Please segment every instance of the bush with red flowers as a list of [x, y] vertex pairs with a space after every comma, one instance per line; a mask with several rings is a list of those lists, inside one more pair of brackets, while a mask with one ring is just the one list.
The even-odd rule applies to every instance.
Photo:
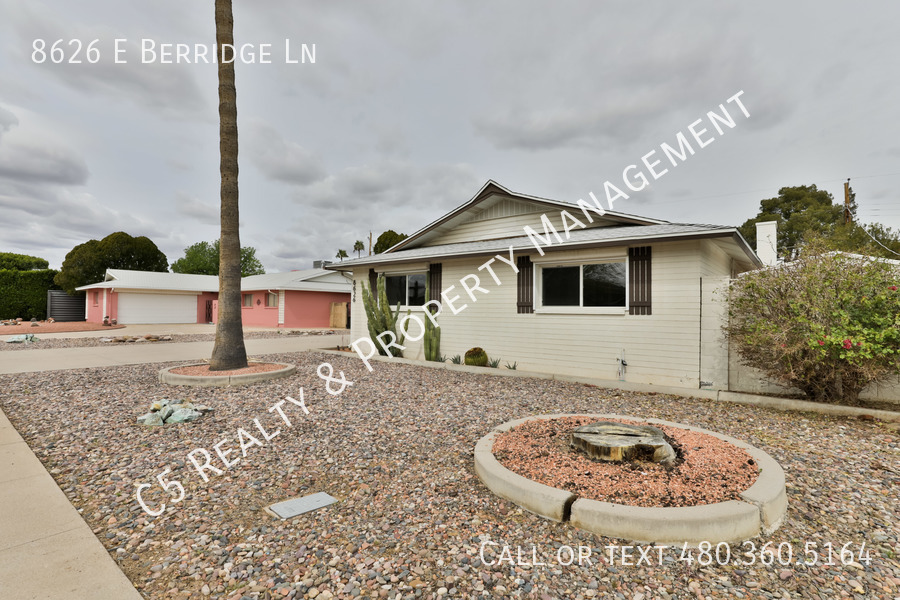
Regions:
[[804, 249], [803, 259], [775, 267], [745, 273], [732, 282], [729, 292], [729, 321], [725, 328], [726, 334], [735, 346], [742, 362], [765, 372], [767, 376], [785, 385], [801, 389], [810, 400], [857, 404], [860, 391], [872, 382], [900, 372], [900, 294], [897, 284], [900, 279], [900, 266], [883, 260], [826, 252], [824, 247], [815, 243]]

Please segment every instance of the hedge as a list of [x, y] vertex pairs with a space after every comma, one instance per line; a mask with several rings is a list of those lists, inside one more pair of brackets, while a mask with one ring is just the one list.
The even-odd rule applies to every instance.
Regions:
[[52, 289], [60, 289], [52, 282], [58, 271], [51, 269], [26, 271], [0, 270], [0, 318], [5, 319], [21, 318], [27, 320], [34, 318], [41, 320], [46, 319], [47, 307], [47, 290]]

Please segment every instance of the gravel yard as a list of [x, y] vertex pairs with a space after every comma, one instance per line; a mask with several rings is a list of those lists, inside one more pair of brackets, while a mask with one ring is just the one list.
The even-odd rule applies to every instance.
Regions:
[[[0, 376], [0, 406], [132, 581], [147, 598], [541, 598], [612, 598], [629, 600], [717, 598], [876, 598], [892, 600], [900, 596], [900, 432], [879, 421], [785, 412], [695, 399], [608, 390], [580, 384], [522, 378], [507, 378], [376, 362], [373, 374], [351, 357], [304, 353], [266, 356], [268, 360], [298, 364], [298, 373], [288, 378], [228, 389], [171, 387], [156, 381], [162, 364]], [[680, 560], [680, 549], [650, 553], [652, 564], [635, 564], [639, 552], [608, 547], [628, 542], [603, 538], [531, 515], [489, 493], [474, 474], [472, 447], [490, 428], [516, 417], [557, 412], [614, 413], [663, 419], [703, 427], [739, 438], [771, 454], [786, 470], [789, 500], [786, 522], [771, 536], [754, 540], [755, 549], [736, 544], [729, 549], [736, 564], [719, 565], [714, 554], [705, 566]], [[193, 423], [149, 429], [134, 423], [154, 399], [189, 399], [216, 409]], [[333, 505], [283, 522], [267, 516], [260, 507], [288, 498], [323, 491], [340, 500]], [[337, 396], [329, 395], [316, 367], [325, 360], [354, 383]], [[204, 482], [187, 455], [204, 448], [222, 473]], [[178, 504], [155, 483], [166, 466], [187, 492]], [[824, 557], [828, 542], [834, 547], [833, 564], [797, 565], [808, 542]], [[142, 495], [151, 511], [166, 501], [170, 507], [161, 517], [149, 517], [134, 500], [135, 483], [155, 484]], [[761, 565], [762, 546], [794, 555], [787, 565]], [[854, 553], [853, 564], [842, 565], [838, 554], [846, 543]], [[564, 548], [592, 555], [568, 565]], [[862, 542], [872, 558], [869, 565], [856, 563]], [[212, 447], [218, 446], [235, 465], [225, 467]], [[310, 414], [284, 397], [302, 398]], [[255, 436], [252, 444], [239, 430]]]
[[[42, 338], [39, 334], [35, 333], [37, 341], [29, 343], [5, 343], [9, 336], [4, 337], [0, 336], [0, 351], [13, 351], [64, 348], [95, 347], [101, 346], [105, 347], [117, 345], [116, 343], [101, 342], [101, 337]], [[244, 333], [244, 339], [259, 339], [280, 337], [286, 335], [311, 335], [323, 337], [323, 347], [327, 346], [336, 345], [334, 335], [342, 335], [348, 337], [347, 330], [339, 330], [319, 332], [307, 332], [294, 334], [289, 332], [283, 333], [277, 330], [269, 331], [249, 331]], [[214, 341], [216, 334], [168, 334], [173, 339], [155, 341], [154, 344]], [[108, 337], [126, 336], [126, 332], [112, 330]], [[0, 330], [0, 334], [7, 333]], [[33, 333], [28, 330], [24, 333]]]

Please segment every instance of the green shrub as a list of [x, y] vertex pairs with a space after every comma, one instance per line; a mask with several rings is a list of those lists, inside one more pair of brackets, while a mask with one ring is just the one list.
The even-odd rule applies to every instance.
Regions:
[[729, 297], [729, 321], [725, 331], [743, 363], [761, 370], [776, 381], [802, 390], [811, 400], [857, 404], [859, 392], [870, 383], [900, 370], [900, 266], [875, 259], [826, 252], [821, 243], [805, 248], [803, 258], [776, 268], [762, 269], [744, 274], [731, 283]]
[[476, 347], [466, 351], [464, 361], [466, 365], [473, 366], [479, 366], [483, 367], [488, 365], [488, 355], [482, 348]]
[[0, 318], [7, 319], [21, 318], [28, 320], [35, 318], [41, 320], [46, 319], [47, 305], [47, 290], [52, 289], [58, 289], [53, 280], [58, 271], [46, 269], [42, 270], [21, 271], [15, 270], [0, 270]]
[[451, 364], [461, 364], [462, 362], [462, 358], [459, 354], [455, 355], [451, 358], [450, 359]]
[[492, 368], [498, 368], [501, 361], [500, 357], [495, 359], [490, 359], [488, 365]]
[[506, 364], [506, 368], [510, 370], [516, 370], [517, 368], [517, 362], [513, 362], [510, 366], [510, 364], [508, 361]]

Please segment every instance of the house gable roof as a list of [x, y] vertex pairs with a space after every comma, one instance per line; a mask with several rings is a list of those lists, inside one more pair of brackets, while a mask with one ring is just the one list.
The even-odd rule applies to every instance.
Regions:
[[[674, 241], [706, 238], [725, 242], [722, 249], [736, 259], [759, 267], [761, 263], [736, 228], [713, 225], [664, 223], [656, 225], [641, 225], [584, 229], [571, 231], [568, 240], [541, 248], [546, 252], [594, 247], [625, 246], [664, 241]], [[505, 255], [511, 247], [514, 253], [532, 254], [537, 251], [531, 238], [527, 236], [418, 247], [351, 260], [335, 265], [328, 265], [333, 269], [351, 270], [358, 267], [374, 267], [469, 256], [487, 256], [499, 253]]]
[[[502, 211], [507, 217], [511, 214], [525, 214], [563, 211], [581, 212], [581, 208], [576, 204], [532, 196], [513, 192], [493, 180], [488, 180], [471, 199], [387, 250], [386, 253], [432, 244], [445, 233], [465, 223], [487, 218], [493, 218], [492, 210], [499, 206], [506, 209]], [[594, 226], [627, 225], [649, 225], [666, 223], [666, 221], [652, 219], [615, 211], [607, 211], [603, 217], [594, 216]]]
[[[537, 251], [533, 240], [520, 227], [506, 228], [506, 232], [515, 231], [513, 235], [498, 235], [489, 239], [463, 240], [444, 235], [453, 229], [484, 216], [498, 220], [518, 214], [512, 205], [507, 206], [503, 215], [493, 215], [488, 212], [500, 203], [511, 202], [520, 208], [522, 215], [534, 215], [534, 226], [541, 231], [541, 214], [556, 215], [566, 210], [574, 217], [583, 214], [581, 207], [575, 204], [514, 193], [490, 179], [472, 199], [443, 216], [381, 254], [349, 260], [342, 263], [329, 265], [328, 269], [348, 271], [360, 267], [422, 262], [456, 257], [490, 255], [509, 251], [531, 253]], [[744, 263], [761, 266], [761, 262], [735, 227], [700, 224], [680, 224], [607, 210], [602, 217], [592, 214], [594, 223], [587, 227], [568, 231], [564, 242], [542, 247], [547, 252], [591, 247], [624, 246], [654, 242], [706, 238], [716, 240], [727, 254]]]

